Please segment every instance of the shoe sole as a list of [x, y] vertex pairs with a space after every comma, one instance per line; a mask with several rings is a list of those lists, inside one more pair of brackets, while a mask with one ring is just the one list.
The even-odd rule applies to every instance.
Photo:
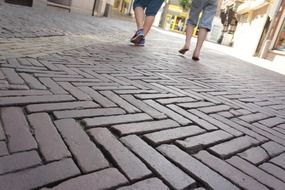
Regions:
[[131, 39], [130, 42], [135, 43], [133, 44], [138, 44], [144, 37], [144, 35], [140, 35], [136, 36], [136, 37]]

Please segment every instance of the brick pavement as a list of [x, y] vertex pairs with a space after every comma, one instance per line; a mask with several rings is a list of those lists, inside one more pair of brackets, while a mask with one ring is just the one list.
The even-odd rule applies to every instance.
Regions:
[[285, 189], [285, 77], [223, 54], [216, 49], [204, 49], [200, 63], [193, 63], [188, 56], [178, 56], [176, 52], [182, 42], [180, 38], [152, 31], [145, 48], [128, 47], [128, 38], [134, 27], [134, 23], [112, 19], [88, 17], [8, 5], [1, 3], [0, 8], [0, 119], [0, 190], [40, 189], [44, 190], [55, 189], [118, 189], [122, 190], [145, 189], [161, 190], [168, 189], [215, 189], [219, 190], [240, 189]]

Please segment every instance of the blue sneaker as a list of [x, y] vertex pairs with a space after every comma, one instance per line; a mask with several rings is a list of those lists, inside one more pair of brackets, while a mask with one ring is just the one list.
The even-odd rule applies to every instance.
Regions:
[[139, 46], [144, 46], [145, 44], [145, 39], [143, 37], [139, 42], [134, 44], [134, 45]]
[[143, 38], [144, 40], [144, 33], [143, 29], [138, 29], [140, 30], [137, 30], [133, 37], [130, 39], [130, 43], [131, 42], [135, 44], [139, 44], [140, 43]]

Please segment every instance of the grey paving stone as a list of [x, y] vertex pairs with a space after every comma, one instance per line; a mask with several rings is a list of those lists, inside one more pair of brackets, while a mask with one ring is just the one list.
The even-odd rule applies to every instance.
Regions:
[[67, 92], [54, 81], [50, 78], [39, 78], [40, 81], [47, 87], [48, 87], [49, 90], [55, 94], [68, 94]]
[[232, 155], [245, 149], [258, 144], [258, 141], [250, 137], [247, 136], [241, 137], [233, 139], [227, 142], [222, 143], [214, 146], [208, 149], [210, 150], [221, 157], [222, 158], [227, 158]]
[[168, 119], [166, 120], [154, 121], [150, 121], [134, 123], [125, 124], [113, 125], [111, 128], [118, 132], [120, 136], [130, 134], [142, 134], [144, 133], [156, 131], [164, 129], [179, 127], [179, 124], [172, 120]]
[[133, 105], [137, 107], [139, 109], [146, 113], [152, 117], [156, 119], [162, 119], [166, 118], [166, 115], [164, 113], [160, 112], [157, 110], [153, 108], [147, 104], [143, 101], [136, 99], [134, 96], [130, 95], [121, 95], [121, 97], [125, 99], [125, 100], [129, 102]]
[[144, 135], [145, 138], [153, 144], [157, 145], [158, 144], [167, 143], [173, 141], [177, 139], [180, 139], [196, 135], [206, 132], [205, 130], [200, 128], [197, 126], [189, 126], [185, 127], [180, 127], [178, 128], [165, 130], [152, 133], [151, 133]]
[[162, 145], [158, 147], [158, 150], [167, 157], [174, 162], [184, 169], [187, 173], [194, 177], [198, 180], [202, 182], [203, 186], [204, 186], [210, 189], [226, 189], [228, 190], [232, 189], [237, 190], [240, 188], [237, 187], [222, 176], [217, 173], [199, 161], [188, 154], [184, 152], [175, 146], [173, 145]]
[[208, 131], [210, 131], [218, 129], [217, 127], [204, 120], [201, 119], [185, 110], [175, 105], [168, 105], [168, 107], [172, 109], [173, 110], [174, 110], [181, 115], [189, 119]]
[[177, 95], [173, 94], [155, 94], [155, 90], [154, 93], [144, 94], [139, 94], [135, 95], [136, 98], [145, 100], [150, 99], [166, 98], [170, 98], [177, 97]]
[[137, 114], [130, 114], [113, 116], [101, 117], [89, 118], [83, 119], [83, 121], [86, 125], [88, 128], [101, 126], [105, 126], [117, 124], [128, 123], [134, 122], [147, 121], [152, 120], [152, 118], [148, 115], [143, 113], [139, 113]]
[[34, 77], [30, 74], [25, 73], [21, 73], [20, 75], [30, 87], [32, 89], [36, 89], [43, 90], [47, 89], [46, 86], [45, 86], [42, 84]]
[[74, 100], [76, 99], [69, 95], [45, 95], [41, 96], [35, 96], [17, 97], [6, 97], [0, 98], [0, 106], [4, 106], [19, 105], [25, 105], [33, 103], [42, 103], [61, 102], [65, 102]]
[[268, 159], [269, 159], [269, 155], [267, 153], [263, 148], [259, 147], [253, 147], [249, 149], [248, 149], [245, 151], [238, 154], [239, 156], [248, 161], [252, 163], [253, 164], [257, 165], [261, 163], [262, 163]]
[[17, 153], [10, 155], [2, 157], [0, 157], [0, 175], [10, 172], [15, 172], [13, 171], [25, 169], [27, 168], [36, 166], [41, 164], [41, 160], [37, 152], [35, 151], [30, 151], [26, 152], [23, 152]]
[[126, 111], [120, 108], [94, 108], [96, 109], [92, 109], [74, 110], [56, 111], [53, 112], [53, 113], [57, 119], [72, 118], [87, 118], [99, 116], [105, 116], [125, 114], [126, 112]]
[[278, 178], [284, 182], [285, 182], [285, 170], [273, 164], [269, 163], [265, 163], [261, 165], [260, 164], [259, 168], [263, 169], [263, 170], [272, 175]]
[[51, 119], [47, 113], [34, 113], [36, 114], [32, 114], [28, 115], [28, 118], [31, 125], [34, 130], [34, 134], [37, 141], [39, 145], [39, 149], [41, 153], [43, 156], [44, 160], [48, 162], [62, 159], [68, 157], [72, 156], [71, 155], [57, 131], [56, 128], [52, 122]]
[[156, 178], [152, 178], [148, 179], [145, 180], [141, 181], [140, 181], [132, 185], [119, 188], [116, 190], [152, 190], [150, 189], [157, 190], [169, 190], [169, 189], [160, 179]]
[[188, 139], [182, 140], [177, 140], [176, 143], [183, 148], [187, 150], [186, 151], [190, 153], [198, 151], [208, 146], [210, 146], [233, 138], [233, 136], [232, 135], [221, 130], [219, 130], [217, 131], [211, 132], [195, 136], [187, 138]]
[[268, 190], [270, 189], [257, 181], [253, 178], [245, 174], [239, 170], [232, 166], [226, 162], [212, 155], [205, 151], [200, 151], [199, 153], [195, 155], [195, 157], [226, 178], [235, 184], [244, 189], [249, 190]]
[[257, 167], [242, 159], [236, 156], [235, 156], [230, 159], [227, 160], [227, 162], [234, 166], [238, 168], [242, 171], [258, 180], [260, 182], [264, 184], [273, 189], [280, 190], [284, 190], [285, 184], [283, 182], [263, 171]]
[[218, 115], [219, 115], [226, 118], [231, 118], [235, 116], [229, 111], [225, 111], [223, 112], [219, 112]]
[[285, 151], [285, 147], [273, 141], [269, 141], [269, 142], [262, 144], [261, 147], [264, 148], [271, 158], [272, 157], [273, 157], [279, 154], [280, 154]]
[[23, 96], [40, 95], [52, 95], [52, 93], [50, 91], [46, 90], [1, 90], [0, 93], [0, 97], [9, 96], [7, 97], [12, 96]]
[[271, 118], [259, 121], [259, 123], [260, 123], [268, 127], [272, 127], [271, 128], [275, 126], [280, 124], [285, 123], [285, 120], [281, 118], [277, 117], [272, 117], [274, 118]]
[[3, 126], [1, 122], [1, 119], [0, 122], [0, 141], [5, 140], [6, 140], [6, 135], [4, 131]]
[[182, 125], [192, 124], [191, 123], [193, 122], [188, 119], [179, 114], [178, 114], [175, 112], [171, 110], [166, 107], [161, 105], [153, 100], [145, 100], [146, 103], [159, 111], [163, 113], [172, 119], [176, 121]]
[[75, 110], [87, 108], [95, 108], [99, 107], [99, 105], [91, 101], [79, 101], [77, 102], [71, 102], [55, 103], [39, 104], [35, 104], [27, 105], [26, 108], [29, 113], [40, 112], [46, 112], [62, 110], [69, 110], [73, 109]]
[[88, 190], [95, 190], [108, 189], [112, 189], [118, 186], [128, 183], [128, 181], [117, 169], [113, 168], [108, 168], [110, 169], [107, 169], [92, 173], [74, 178], [65, 181], [54, 187], [49, 189], [50, 190], [64, 190], [62, 189], [75, 190], [81, 189]]
[[202, 101], [201, 102], [197, 102], [183, 103], [177, 105], [181, 107], [183, 108], [190, 109], [205, 107], [210, 106], [214, 106], [214, 104], [210, 102], [206, 102]]
[[237, 137], [242, 135], [244, 134], [239, 131], [235, 129], [230, 126], [223, 123], [197, 110], [193, 109], [194, 110], [187, 110], [190, 112], [200, 118], [207, 121], [208, 122], [229, 133]]
[[178, 98], [174, 98], [160, 99], [155, 100], [162, 104], [174, 104], [179, 103], [192, 102], [196, 101], [195, 99], [188, 97], [182, 97]]
[[249, 123], [251, 123], [266, 119], [270, 117], [271, 116], [261, 113], [254, 113], [256, 114], [252, 114], [239, 117], [241, 119]]
[[201, 111], [208, 114], [213, 113], [221, 112], [222, 111], [226, 111], [230, 110], [230, 107], [226, 105], [215, 105], [217, 106], [212, 106], [200, 108], [198, 109]]
[[6, 190], [26, 190], [38, 188], [48, 184], [67, 179], [80, 174], [79, 170], [72, 160], [73, 159], [67, 159], [56, 162], [53, 162], [49, 164], [26, 170], [18, 172], [0, 176], [0, 182], [1, 188], [5, 189]]
[[99, 93], [103, 94], [106, 98], [107, 97], [112, 101], [118, 105], [120, 105], [118, 106], [124, 109], [129, 113], [134, 113], [139, 112], [141, 111], [134, 106], [129, 103], [122, 98], [111, 91], [103, 91]]
[[59, 120], [55, 121], [55, 123], [57, 127], [68, 147], [80, 168], [83, 173], [85, 173], [105, 168], [109, 166], [109, 164], [100, 150], [96, 147], [94, 143], [90, 141], [89, 137], [84, 131], [82, 128], [75, 120], [71, 119], [62, 119], [64, 120]]
[[82, 101], [91, 100], [91, 99], [87, 94], [83, 92], [79, 89], [75, 87], [69, 83], [67, 82], [59, 82], [58, 84], [62, 87], [72, 95], [77, 98], [77, 99]]
[[6, 78], [9, 82], [9, 83], [14, 84], [25, 84], [24, 80], [22, 79], [14, 69], [10, 68], [1, 68]]
[[285, 153], [282, 153], [282, 154], [270, 160], [270, 162], [275, 164], [283, 168], [284, 170], [285, 168]]
[[105, 128], [95, 128], [97, 129], [92, 129], [88, 131], [93, 140], [101, 146], [110, 154], [112, 158], [124, 173], [131, 181], [140, 179], [148, 176], [151, 175], [151, 171], [147, 168], [143, 162], [141, 161], [118, 140], [117, 140], [115, 136], [111, 134], [111, 132]]
[[116, 107], [117, 105], [113, 102], [107, 98], [102, 95], [98, 92], [88, 87], [79, 87], [80, 89], [81, 90], [85, 92], [87, 94], [95, 101], [99, 104], [104, 107]]
[[7, 107], [1, 109], [1, 117], [6, 134], [7, 138], [7, 142], [9, 149], [10, 153], [35, 149], [37, 148], [37, 144], [30, 130], [30, 128], [25, 116], [21, 108], [17, 107]]
[[9, 154], [6, 143], [5, 141], [0, 141], [0, 156], [4, 156]]
[[147, 163], [150, 168], [155, 171], [155, 173], [165, 180], [165, 182], [169, 185], [174, 189], [184, 189], [193, 187], [196, 183], [195, 180], [194, 180], [181, 170], [170, 162], [164, 157], [154, 149], [148, 145], [142, 140], [138, 137], [134, 135], [132, 135], [125, 137], [121, 138], [121, 139], [126, 146], [127, 146], [134, 152], [143, 160]]

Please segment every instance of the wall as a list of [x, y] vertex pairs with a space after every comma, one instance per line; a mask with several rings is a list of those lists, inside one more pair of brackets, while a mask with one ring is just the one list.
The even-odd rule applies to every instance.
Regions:
[[96, 0], [72, 0], [71, 5], [71, 12], [79, 13], [81, 14], [92, 15], [92, 13], [94, 2]]

